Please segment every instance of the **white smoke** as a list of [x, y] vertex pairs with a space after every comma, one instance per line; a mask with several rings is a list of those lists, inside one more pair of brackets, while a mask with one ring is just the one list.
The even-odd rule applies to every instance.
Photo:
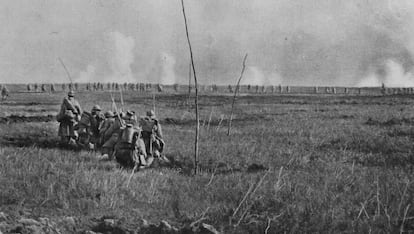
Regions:
[[84, 83], [89, 82], [95, 79], [95, 73], [96, 69], [95, 66], [91, 65], [88, 65], [85, 71], [81, 71], [78, 77], [76, 79], [75, 77], [75, 82], [77, 82]]
[[241, 81], [241, 85], [278, 85], [282, 83], [283, 81], [282, 76], [277, 72], [266, 73], [261, 70], [258, 66], [247, 66], [245, 72]]
[[176, 62], [175, 58], [171, 55], [165, 52], [163, 52], [159, 55], [161, 56], [162, 70], [160, 79], [160, 83], [163, 84], [170, 85], [176, 83], [175, 66]]
[[134, 55], [133, 50], [135, 46], [135, 42], [133, 37], [129, 37], [119, 32], [112, 32], [108, 34], [109, 61], [112, 72], [112, 80], [114, 80], [126, 82], [130, 82], [135, 81], [132, 74], [131, 65], [134, 61]]
[[371, 74], [362, 80], [357, 86], [364, 87], [377, 87], [383, 84], [387, 87], [414, 87], [414, 77], [412, 71], [405, 71], [402, 65], [398, 63], [393, 60], [387, 60], [385, 67], [385, 75], [382, 79], [375, 74]]
[[246, 69], [244, 74], [240, 83], [242, 85], [249, 85], [247, 84], [254, 85], [263, 85], [265, 82], [265, 76], [264, 74], [259, 67], [255, 66], [246, 66]]

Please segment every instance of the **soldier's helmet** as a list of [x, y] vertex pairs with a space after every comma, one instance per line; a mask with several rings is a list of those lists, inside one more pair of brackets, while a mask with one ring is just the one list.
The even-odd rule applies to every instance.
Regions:
[[74, 97], [75, 93], [73, 90], [70, 90], [68, 93], [69, 98], [70, 97]]
[[106, 113], [104, 114], [106, 118], [110, 118], [114, 117], [114, 113], [111, 111], [106, 111], [108, 112], [104, 112]]
[[101, 107], [99, 105], [95, 105], [94, 107], [93, 105], [92, 111], [101, 111]]
[[151, 118], [156, 118], [155, 113], [153, 110], [150, 110], [146, 112], [147, 116]]

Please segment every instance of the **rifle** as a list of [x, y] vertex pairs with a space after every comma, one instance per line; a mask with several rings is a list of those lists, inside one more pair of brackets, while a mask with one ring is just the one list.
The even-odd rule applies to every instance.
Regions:
[[123, 120], [120, 115], [120, 114], [116, 105], [116, 103], [113, 97], [112, 93], [110, 93], [113, 107], [115, 108], [115, 112], [117, 113], [117, 116], [120, 122], [121, 126], [121, 127], [125, 127], [125, 124]]

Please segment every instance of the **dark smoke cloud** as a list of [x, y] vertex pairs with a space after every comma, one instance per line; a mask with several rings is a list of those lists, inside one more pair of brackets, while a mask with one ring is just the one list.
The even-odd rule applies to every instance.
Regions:
[[[310, 85], [377, 85], [383, 83], [390, 85], [409, 85], [412, 79], [414, 44], [414, 2], [407, 0], [394, 1], [388, 0], [348, 0], [320, 0], [316, 1], [300, 0], [227, 0], [187, 1], [186, 6], [199, 81], [203, 83], [234, 84], [239, 75], [244, 54], [249, 53], [244, 83]], [[189, 58], [181, 10], [180, 1], [148, 0], [139, 1], [131, 0], [68, 0], [56, 1], [34, 0], [20, 0], [4, 2], [0, 8], [0, 23], [3, 29], [0, 33], [0, 39], [3, 45], [0, 49], [0, 81], [35, 82], [66, 81], [65, 74], [56, 58], [61, 56], [75, 78], [81, 81], [105, 81], [118, 80], [144, 82], [187, 83]]]

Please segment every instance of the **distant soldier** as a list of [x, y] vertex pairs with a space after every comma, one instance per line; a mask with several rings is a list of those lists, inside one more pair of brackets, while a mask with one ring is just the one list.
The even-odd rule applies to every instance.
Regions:
[[73, 90], [73, 88], [74, 88], [72, 83], [69, 83], [68, 86], [69, 90]]
[[174, 84], [173, 87], [175, 92], [178, 92], [178, 84]]
[[27, 91], [31, 91], [31, 85], [29, 84], [27, 84]]
[[255, 92], [258, 93], [259, 91], [259, 86], [257, 84], [255, 87]]
[[78, 83], [74, 83], [74, 87], [77, 92], [78, 90]]
[[147, 161], [152, 162], [153, 158], [158, 158], [168, 162], [166, 158], [161, 155], [163, 151], [165, 143], [164, 142], [160, 123], [157, 119], [153, 110], [151, 110], [146, 113], [147, 115], [140, 120], [140, 125], [142, 129], [141, 134], [145, 144], [146, 152], [148, 159]]
[[161, 84], [157, 84], [157, 88], [158, 92], [162, 92], [163, 90], [163, 86]]
[[[65, 91], [66, 89], [66, 85], [64, 82], [61, 86], [62, 90]], [[38, 86], [35, 84], [35, 89], [38, 89], [36, 87]]]
[[140, 91], [140, 86], [138, 82], [136, 85], [136, 90], [139, 91]]
[[81, 118], [77, 126], [78, 134], [79, 135], [77, 143], [82, 147], [88, 149], [96, 149], [99, 142], [99, 127], [103, 121], [104, 117], [101, 113], [101, 109], [99, 105], [94, 105], [90, 113], [85, 111], [82, 113]]
[[119, 84], [117, 83], [115, 83], [115, 89], [118, 90], [119, 90]]
[[381, 88], [381, 92], [384, 96], [386, 94], [386, 90], [385, 85], [383, 82]]
[[3, 85], [1, 89], [1, 93], [2, 101], [6, 100], [7, 99], [9, 95], [9, 91], [5, 85]]
[[74, 93], [72, 90], [68, 92], [68, 97], [64, 98], [61, 107], [60, 111], [57, 116], [57, 121], [60, 122], [59, 130], [58, 134], [61, 139], [61, 143], [67, 145], [76, 145], [77, 133], [74, 127], [79, 120], [82, 113], [82, 109], [77, 100], [74, 99]]
[[56, 90], [54, 84], [51, 84], [51, 92], [56, 92]]
[[145, 149], [145, 145], [143, 141], [140, 137], [140, 130], [138, 127], [131, 124], [127, 124], [124, 128], [122, 128], [120, 132], [120, 136], [114, 148], [114, 155], [116, 160], [122, 167], [133, 168], [135, 169], [139, 167], [142, 168], [146, 167], [150, 165], [152, 161], [148, 162], [146, 153]]
[[36, 82], [34, 85], [34, 91], [37, 92], [38, 90], [38, 84]]
[[107, 83], [107, 90], [110, 90], [111, 88], [111, 83]]
[[251, 84], [247, 85], [247, 90], [250, 91], [251, 89], [251, 85], [249, 85]]
[[231, 85], [228, 85], [228, 91], [231, 93], [233, 93], [233, 89]]
[[42, 92], [46, 92], [46, 88], [45, 84], [42, 84], [41, 86], [41, 90]]

